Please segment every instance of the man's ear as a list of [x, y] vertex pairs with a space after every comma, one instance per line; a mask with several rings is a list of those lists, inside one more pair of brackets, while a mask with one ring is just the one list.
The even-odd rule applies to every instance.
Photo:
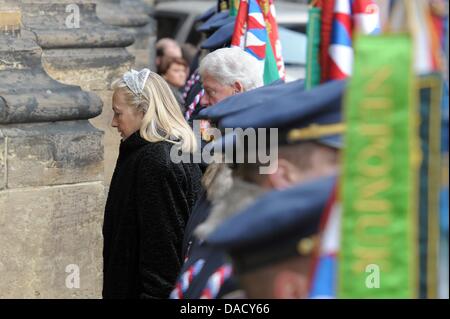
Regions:
[[276, 171], [272, 174], [268, 175], [268, 180], [273, 189], [283, 189], [287, 188], [297, 182], [297, 176], [296, 178], [297, 171], [296, 167], [288, 161], [282, 158], [278, 158], [278, 167]]
[[234, 94], [240, 93], [244, 92], [244, 87], [240, 81], [235, 81], [233, 84]]
[[275, 275], [273, 286], [273, 297], [276, 299], [304, 299], [308, 297], [308, 282], [306, 277], [302, 275], [292, 271], [287, 270], [283, 270]]

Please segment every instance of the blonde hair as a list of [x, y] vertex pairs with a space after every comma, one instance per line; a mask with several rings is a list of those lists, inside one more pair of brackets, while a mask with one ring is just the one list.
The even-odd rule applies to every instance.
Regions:
[[140, 129], [140, 133], [141, 137], [150, 142], [156, 142], [165, 141], [179, 146], [183, 152], [190, 153], [194, 153], [197, 148], [197, 142], [193, 131], [186, 121], [172, 92], [165, 80], [161, 76], [151, 71], [143, 89], [142, 93], [138, 95], [132, 92], [128, 87], [123, 78], [118, 79], [112, 83], [112, 87], [113, 91], [123, 89], [127, 103], [131, 106], [144, 113], [144, 115]]

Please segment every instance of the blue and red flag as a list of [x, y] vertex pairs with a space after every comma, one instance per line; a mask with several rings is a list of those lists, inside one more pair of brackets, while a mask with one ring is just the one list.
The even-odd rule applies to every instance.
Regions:
[[311, 277], [310, 298], [315, 299], [327, 299], [336, 298], [337, 292], [337, 261], [340, 245], [341, 206], [337, 194], [337, 185], [328, 202], [323, 215], [320, 227], [320, 242], [314, 263]]
[[328, 51], [329, 55], [329, 73], [324, 80], [333, 80], [344, 79], [352, 74], [353, 58], [353, 45], [352, 41], [353, 35], [357, 32], [364, 34], [378, 34], [380, 31], [380, 17], [378, 5], [372, 0], [334, 0], [334, 8], [331, 41]]
[[281, 52], [281, 48], [275, 14], [275, 8], [272, 0], [242, 0], [240, 2], [233, 35], [231, 45], [241, 48], [252, 55], [260, 62], [264, 71], [264, 83], [268, 84], [285, 76], [284, 64]]

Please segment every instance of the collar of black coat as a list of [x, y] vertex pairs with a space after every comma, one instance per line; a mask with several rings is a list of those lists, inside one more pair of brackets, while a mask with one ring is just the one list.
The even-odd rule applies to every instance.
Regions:
[[137, 131], [124, 140], [121, 141], [120, 148], [120, 154], [123, 155], [129, 154], [146, 145], [151, 143], [141, 137], [139, 131]]

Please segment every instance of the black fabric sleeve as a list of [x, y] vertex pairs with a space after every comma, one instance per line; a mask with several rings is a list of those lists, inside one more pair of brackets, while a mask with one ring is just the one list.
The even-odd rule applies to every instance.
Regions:
[[180, 196], [182, 190], [169, 165], [164, 152], [154, 152], [150, 154], [145, 154], [139, 164], [139, 175], [137, 179], [137, 215], [139, 227], [139, 274], [142, 291], [141, 298], [168, 298], [172, 289], [181, 266], [181, 242], [183, 237], [185, 224], [180, 212], [184, 209]]

